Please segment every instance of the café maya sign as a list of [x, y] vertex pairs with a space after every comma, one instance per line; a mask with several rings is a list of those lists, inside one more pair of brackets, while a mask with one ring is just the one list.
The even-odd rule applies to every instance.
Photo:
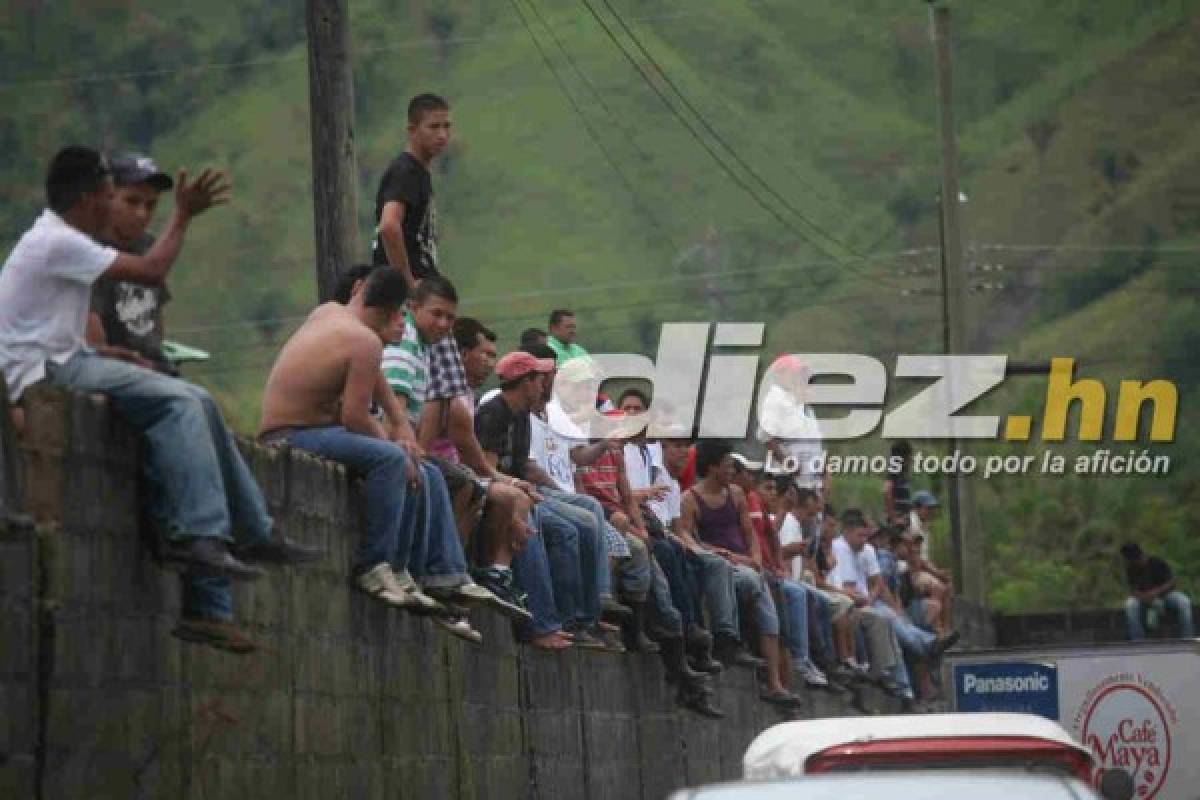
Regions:
[[1142, 676], [1122, 673], [1105, 678], [1088, 693], [1079, 712], [1076, 723], [1082, 741], [1093, 753], [1097, 761], [1097, 771], [1116, 768], [1126, 771], [1133, 780], [1136, 799], [1153, 800], [1161, 789], [1171, 769], [1173, 731], [1179, 724], [1175, 710], [1157, 686]]

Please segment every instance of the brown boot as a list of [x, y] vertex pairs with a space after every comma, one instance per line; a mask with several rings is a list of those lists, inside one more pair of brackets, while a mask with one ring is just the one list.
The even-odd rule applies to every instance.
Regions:
[[242, 629], [232, 622], [218, 619], [186, 618], [181, 619], [172, 633], [175, 637], [188, 642], [208, 645], [221, 650], [241, 655], [252, 653], [258, 649], [257, 645]]
[[626, 649], [631, 651], [655, 654], [660, 652], [660, 647], [646, 633], [646, 601], [627, 601], [632, 611], [632, 620], [626, 629]]

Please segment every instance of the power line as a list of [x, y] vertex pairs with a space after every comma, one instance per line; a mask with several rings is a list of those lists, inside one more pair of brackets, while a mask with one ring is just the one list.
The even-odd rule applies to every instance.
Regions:
[[[615, 281], [603, 284], [562, 287], [466, 298], [463, 303], [464, 307], [473, 308], [477, 305], [508, 304], [518, 300], [560, 296], [575, 296], [583, 293], [606, 292], [622, 289], [661, 286], [682, 282], [695, 282], [709, 279], [790, 273], [796, 270], [842, 263], [834, 259], [801, 263], [781, 262], [773, 266], [690, 274], [679, 274], [657, 279]], [[172, 326], [173, 331], [181, 333], [194, 333], [222, 330], [228, 328], [287, 323], [303, 320], [308, 316], [304, 314], [253, 318], [249, 317], [237, 317], [194, 326]], [[860, 257], [864, 261], [880, 261], [929, 253], [934, 248], [915, 248]], [[749, 290], [740, 289], [730, 290], [739, 293], [745, 291], [768, 291], [757, 287]]]
[[[303, 51], [274, 56], [225, 62], [214, 61], [191, 64], [184, 66], [132, 71], [52, 76], [12, 81], [0, 82], [0, 92], [52, 85], [105, 83], [141, 78], [153, 78], [202, 72], [265, 66], [304, 59], [308, 54]], [[353, 48], [354, 55], [369, 55], [450, 44], [479, 44], [517, 38], [523, 35], [522, 30], [514, 29], [509, 31], [471, 36], [439, 37], [416, 37], [375, 46]], [[634, 18], [635, 21], [645, 22], [683, 18], [712, 18], [712, 13], [688, 11], [667, 13]], [[302, 38], [287, 47], [291, 49], [306, 44]]]
[[[623, 304], [619, 306], [603, 305], [575, 308], [576, 313], [583, 316], [596, 312], [604, 312], [682, 306], [694, 307], [698, 304], [694, 299], [681, 298], [672, 300], [657, 299]], [[850, 305], [858, 305], [867, 300], [880, 299], [879, 294], [872, 292], [864, 293], [860, 292], [825, 299], [821, 302], [797, 304], [800, 309], [834, 308]], [[282, 347], [282, 342], [261, 342], [251, 345], [217, 348], [210, 350], [215, 356], [224, 353], [243, 354], [267, 351], [276, 352]], [[498, 327], [525, 322], [543, 317], [545, 312], [532, 315], [518, 315], [494, 318], [486, 317], [481, 320], [490, 327]], [[630, 329], [637, 321], [628, 321], [594, 326], [589, 326], [585, 329], [589, 335], [601, 332]], [[727, 297], [767, 291], [758, 287], [744, 287], [722, 293]], [[265, 367], [274, 359], [263, 361], [256, 358], [234, 364], [254, 364]], [[680, 319], [662, 319], [659, 324], [689, 321]]]
[[1189, 254], [1200, 253], [1200, 246], [1162, 246], [1151, 244], [1133, 245], [1098, 245], [1094, 246], [1061, 244], [1028, 244], [980, 243], [972, 245], [973, 249], [1019, 252], [1039, 252], [1048, 251], [1104, 253], [1109, 252], [1149, 253], [1153, 254], [1168, 253]]
[[832, 256], [828, 249], [814, 241], [806, 234], [800, 231], [776, 209], [768, 203], [738, 174], [727, 164], [689, 120], [687, 120], [638, 62], [619, 41], [614, 32], [598, 13], [588, 0], [582, 1], [612, 43], [633, 67], [662, 103], [679, 122], [697, 143], [704, 149], [723, 172], [749, 195], [762, 208], [774, 217], [803, 241]]
[[[762, 208], [798, 238], [830, 256], [836, 257], [829, 249], [798, 228], [777, 209], [763, 198], [756, 189], [731, 167], [700, 132], [690, 120], [685, 117], [638, 61], [625, 47], [589, 0], [582, 0], [591, 15], [601, 27], [607, 37], [634, 69], [659, 100], [727, 176], [748, 194]], [[790, 207], [791, 211], [821, 236], [834, 243], [846, 252], [857, 255], [851, 248]], [[866, 280], [895, 288], [901, 288], [884, 278], [874, 276], [845, 264], [840, 265]], [[655, 64], [665, 80], [669, 79], [646, 52], [647, 58]], [[624, 25], [623, 20], [613, 11], [620, 23]]]
[[[572, 110], [582, 123], [589, 137], [603, 155], [610, 167], [616, 174], [638, 208], [664, 236], [672, 246], [677, 246], [670, 238], [661, 222], [645, 204], [615, 157], [611, 153], [570, 92], [565, 82], [535, 34], [533, 29], [521, 8], [519, 0], [509, 0], [517, 14], [546, 67], [551, 73], [560, 90]], [[549, 27], [532, 0], [528, 0], [531, 8], [558, 43], [558, 38]]]
[[638, 35], [634, 32], [608, 0], [601, 0], [605, 6], [632, 42], [692, 115], [699, 121], [701, 125], [734, 160], [749, 175], [774, 198], [793, 214], [831, 242], [857, 255], [850, 247], [825, 231], [792, 204], [755, 171], [725, 139], [687, 97], [645, 46]]

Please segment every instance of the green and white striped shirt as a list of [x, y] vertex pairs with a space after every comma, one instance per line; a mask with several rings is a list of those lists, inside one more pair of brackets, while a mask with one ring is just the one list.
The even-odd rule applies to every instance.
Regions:
[[413, 425], [417, 423], [425, 400], [428, 385], [429, 367], [428, 346], [421, 337], [410, 312], [406, 311], [404, 336], [401, 341], [387, 344], [384, 349], [382, 368], [385, 377], [393, 392], [406, 398], [408, 411]]

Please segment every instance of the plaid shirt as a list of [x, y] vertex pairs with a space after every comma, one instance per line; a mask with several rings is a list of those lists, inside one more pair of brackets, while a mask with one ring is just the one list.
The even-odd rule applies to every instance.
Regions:
[[429, 346], [429, 379], [425, 397], [426, 401], [440, 400], [471, 394], [458, 348], [453, 336], [449, 335]]

